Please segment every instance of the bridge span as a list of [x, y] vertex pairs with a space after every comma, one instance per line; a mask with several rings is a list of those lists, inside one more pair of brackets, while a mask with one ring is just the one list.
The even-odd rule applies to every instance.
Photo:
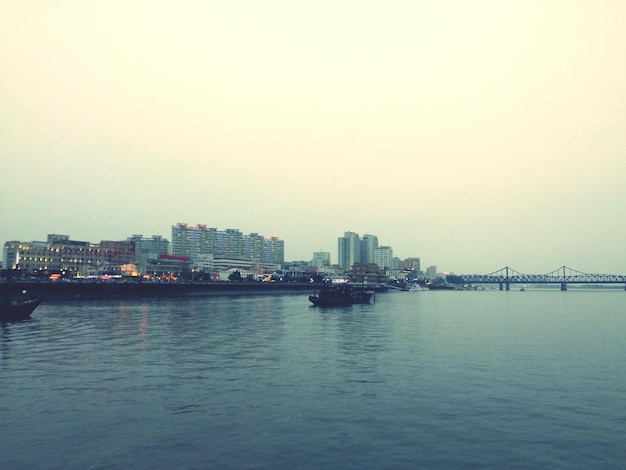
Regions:
[[562, 292], [567, 290], [567, 284], [623, 284], [626, 291], [626, 275], [600, 274], [593, 274], [581, 272], [565, 266], [563, 266], [551, 272], [544, 274], [525, 274], [517, 271], [507, 266], [491, 273], [482, 275], [475, 275], [477, 274], [452, 276], [456, 282], [467, 284], [499, 284], [501, 290], [505, 289], [510, 290], [510, 284], [560, 284]]

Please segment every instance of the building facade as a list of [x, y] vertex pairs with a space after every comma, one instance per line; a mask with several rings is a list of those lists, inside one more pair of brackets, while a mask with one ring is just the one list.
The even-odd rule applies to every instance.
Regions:
[[163, 254], [169, 254], [170, 244], [168, 240], [159, 235], [154, 235], [149, 238], [136, 234], [128, 238], [128, 241], [135, 243], [135, 262], [140, 272], [146, 272], [149, 261], [157, 258]]
[[375, 263], [382, 269], [393, 269], [394, 265], [393, 264], [393, 249], [389, 246], [380, 246], [375, 249]]
[[350, 282], [355, 284], [374, 285], [384, 284], [388, 279], [384, 271], [375, 263], [355, 263], [352, 268], [348, 273]]
[[228, 229], [220, 231], [215, 228], [210, 228], [202, 224], [191, 226], [185, 223], [178, 223], [172, 227], [172, 254], [176, 256], [186, 256], [194, 263], [201, 259], [206, 260], [205, 256], [210, 255], [215, 265], [222, 267], [224, 263], [220, 260], [236, 260], [239, 267], [243, 264], [250, 267], [255, 266], [272, 266], [284, 263], [284, 241], [276, 237], [267, 238], [257, 233], [244, 234], [237, 229]]
[[172, 254], [176, 256], [185, 256], [193, 260], [197, 255], [204, 254], [215, 254], [215, 249], [217, 237], [217, 229], [208, 227], [202, 223], [195, 226], [190, 226], [186, 223], [178, 223], [172, 227]]
[[330, 252], [314, 252], [313, 257], [311, 262], [311, 266], [315, 268], [323, 268], [327, 267], [331, 265], [331, 256]]
[[436, 279], [438, 275], [437, 272], [437, 267], [435, 266], [429, 266], [426, 270], [426, 278], [429, 279]]
[[67, 235], [49, 234], [46, 242], [34, 241], [30, 242], [10, 241], [5, 243], [3, 250], [3, 264], [9, 269], [17, 269], [26, 275], [44, 275], [52, 272], [72, 275], [85, 276], [107, 274], [123, 274], [122, 266], [135, 263], [136, 258], [135, 243], [131, 241], [103, 241], [98, 244], [73, 240]]
[[365, 263], [376, 263], [376, 257], [375, 252], [378, 247], [378, 237], [374, 235], [366, 234], [361, 238], [360, 245], [360, 262]]
[[393, 251], [390, 246], [379, 246], [378, 237], [370, 234], [366, 234], [362, 237], [353, 232], [345, 232], [343, 237], [338, 237], [338, 262], [340, 269], [346, 271], [350, 270], [355, 263], [372, 264], [376, 264], [382, 269], [400, 269], [394, 264]]
[[421, 263], [420, 258], [417, 258], [413, 257], [411, 258], [407, 258], [401, 261], [400, 264], [400, 269], [404, 271], [414, 271], [418, 273], [422, 272], [421, 271]]
[[284, 255], [284, 241], [276, 237], [271, 237], [265, 240], [265, 249], [263, 254], [264, 264], [271, 265], [283, 265], [285, 260]]
[[355, 263], [361, 262], [360, 255], [361, 255], [360, 242], [360, 238], [358, 234], [353, 232], [344, 232], [344, 236], [338, 238], [338, 261], [339, 267], [345, 271], [349, 271]]

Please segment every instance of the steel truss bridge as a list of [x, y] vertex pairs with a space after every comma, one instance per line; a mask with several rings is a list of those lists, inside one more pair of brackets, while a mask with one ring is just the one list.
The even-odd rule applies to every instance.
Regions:
[[563, 266], [551, 272], [544, 274], [527, 274], [521, 273], [507, 266], [491, 273], [482, 275], [464, 275], [454, 276], [454, 282], [469, 284], [500, 284], [500, 290], [510, 290], [510, 284], [560, 284], [562, 291], [567, 290], [567, 284], [624, 284], [626, 289], [626, 275], [598, 274], [592, 274], [581, 272], [565, 266]]

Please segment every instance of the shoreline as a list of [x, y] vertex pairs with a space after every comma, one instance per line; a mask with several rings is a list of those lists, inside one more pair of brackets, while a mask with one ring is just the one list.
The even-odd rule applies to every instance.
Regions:
[[[324, 285], [319, 283], [281, 283], [217, 281], [203, 283], [157, 282], [64, 282], [60, 281], [50, 282], [40, 282], [14, 281], [11, 285], [11, 292], [16, 295], [25, 290], [27, 296], [35, 296], [42, 295], [44, 300], [85, 300], [131, 298], [188, 297], [226, 295], [267, 295], [290, 294], [309, 294], [320, 289]], [[0, 290], [0, 295], [5, 295], [7, 287], [3, 286]]]
[[24, 282], [18, 281], [11, 284], [11, 291], [15, 293], [26, 291], [27, 295], [42, 295], [45, 300], [72, 300], [83, 299], [88, 300], [103, 299], [157, 297], [178, 297], [224, 295], [304, 293], [319, 289], [320, 285], [315, 285], [296, 283], [283, 284], [267, 283], [235, 283], [231, 281], [204, 283], [150, 282], [111, 282], [89, 283], [63, 282]]

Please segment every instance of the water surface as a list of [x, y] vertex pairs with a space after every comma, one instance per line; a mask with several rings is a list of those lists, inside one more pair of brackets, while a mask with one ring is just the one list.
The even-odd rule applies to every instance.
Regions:
[[0, 468], [238, 468], [622, 468], [626, 462], [626, 340], [626, 295], [623, 291], [571, 290], [567, 292], [540, 290], [521, 292], [421, 292], [377, 294], [375, 304], [335, 309], [310, 308], [306, 296], [289, 295], [46, 303], [37, 309], [29, 321], [0, 325], [0, 421], [5, 429], [0, 444]]

